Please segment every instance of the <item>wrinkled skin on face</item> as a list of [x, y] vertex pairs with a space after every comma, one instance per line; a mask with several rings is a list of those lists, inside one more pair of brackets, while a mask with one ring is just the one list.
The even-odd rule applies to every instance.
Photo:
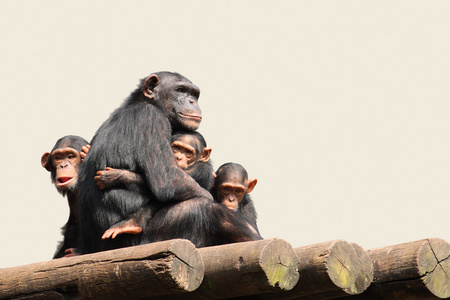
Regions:
[[144, 82], [143, 91], [144, 95], [164, 112], [170, 121], [173, 131], [181, 129], [194, 130], [198, 129], [202, 118], [201, 110], [198, 104], [198, 99], [200, 95], [200, 89], [185, 77], [179, 74], [174, 74], [166, 75], [165, 84], [164, 86], [160, 85], [160, 81], [157, 75], [153, 74], [148, 77]]
[[218, 201], [223, 204], [228, 208], [232, 210], [237, 210], [239, 204], [242, 200], [247, 189], [246, 185], [244, 185], [239, 181], [229, 181], [222, 183], [218, 189]]
[[256, 185], [257, 181], [256, 179], [247, 180], [241, 176], [237, 176], [230, 174], [226, 181], [222, 182], [217, 188], [217, 202], [224, 204], [228, 208], [235, 211], [238, 209], [239, 205], [243, 199], [245, 194], [249, 193], [253, 190]]
[[198, 161], [206, 162], [209, 160], [211, 152], [211, 147], [202, 147], [198, 139], [194, 136], [185, 134], [186, 135], [181, 135], [175, 140], [171, 144], [173, 152], [178, 164], [181, 169], [185, 170], [191, 167]]
[[178, 165], [179, 165], [181, 169], [185, 170], [186, 169], [194, 163], [197, 159], [196, 151], [193, 147], [186, 143], [184, 143], [180, 141], [174, 141], [171, 146]]
[[55, 174], [53, 179], [55, 185], [58, 190], [63, 193], [68, 192], [74, 192], [77, 187], [79, 168], [81, 161], [81, 157], [78, 151], [70, 147], [61, 148], [54, 150], [51, 154], [47, 152], [42, 156], [41, 161], [43, 166], [46, 167], [48, 157], [50, 157], [50, 162], [53, 168]]

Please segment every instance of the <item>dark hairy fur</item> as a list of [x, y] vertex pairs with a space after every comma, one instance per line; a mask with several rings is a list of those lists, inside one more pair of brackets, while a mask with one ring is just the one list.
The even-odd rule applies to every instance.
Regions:
[[[182, 82], [188, 85], [193, 83], [177, 73], [155, 72], [161, 82], [154, 88], [154, 100], [150, 99], [144, 95], [142, 85], [136, 89], [124, 103], [112, 113], [108, 120], [99, 128], [91, 142], [91, 148], [82, 165], [79, 181], [79, 219], [83, 253], [88, 253], [151, 242], [157, 240], [167, 239], [173, 236], [187, 238], [197, 245], [205, 244], [199, 240], [210, 238], [205, 234], [216, 233], [209, 228], [222, 228], [220, 221], [213, 216], [206, 216], [214, 210], [207, 208], [213, 203], [212, 196], [177, 165], [171, 146], [171, 137], [172, 129], [192, 129], [182, 128], [183, 124], [168, 116], [173, 115], [172, 106], [183, 105], [181, 97], [171, 101], [169, 96], [176, 93], [172, 91], [176, 82]], [[132, 188], [127, 185], [100, 190], [93, 179], [98, 170], [103, 170], [107, 167], [128, 170], [142, 175], [146, 188], [144, 193], [140, 187]], [[114, 239], [101, 239], [102, 234], [113, 225], [131, 217], [140, 220], [143, 233], [138, 235], [120, 234]], [[228, 242], [255, 239], [260, 239], [259, 235], [243, 220], [238, 219], [235, 223], [244, 227], [234, 230], [240, 234]], [[184, 88], [177, 95], [184, 95]], [[203, 229], [205, 238], [197, 236], [202, 234]]]
[[[140, 235], [120, 235], [114, 239], [101, 240], [101, 236], [110, 226], [123, 220], [144, 207], [153, 213], [161, 204], [170, 201], [183, 200], [203, 195], [197, 192], [201, 188], [182, 170], [177, 165], [170, 146], [171, 126], [166, 116], [160, 108], [148, 101], [142, 93], [141, 85], [110, 117], [98, 130], [91, 142], [91, 148], [80, 170], [79, 187], [79, 207], [80, 229], [83, 240], [83, 251], [87, 253], [127, 246], [140, 244]], [[139, 188], [118, 187], [105, 190], [100, 190], [96, 184], [94, 178], [96, 172], [107, 167], [125, 169], [142, 175], [148, 188], [148, 193], [139, 192]], [[170, 76], [163, 73], [157, 73], [163, 84], [166, 76]]]
[[244, 217], [244, 219], [248, 221], [256, 230], [259, 234], [259, 230], [257, 226], [257, 215], [253, 200], [252, 200], [250, 195], [249, 194], [245, 194], [241, 203], [240, 203], [236, 212], [240, 214]]
[[213, 177], [214, 169], [212, 164], [210, 161], [206, 162], [198, 161], [192, 166], [185, 170], [199, 185], [209, 191], [210, 191], [214, 182], [214, 175]]
[[142, 237], [148, 242], [160, 241], [177, 238], [184, 238], [193, 242], [197, 248], [239, 242], [258, 240], [262, 239], [258, 232], [241, 216], [237, 213], [230, 210], [221, 204], [203, 199], [194, 199], [186, 201], [172, 204], [163, 207], [151, 218], [149, 225], [149, 230], [151, 237], [146, 236]]

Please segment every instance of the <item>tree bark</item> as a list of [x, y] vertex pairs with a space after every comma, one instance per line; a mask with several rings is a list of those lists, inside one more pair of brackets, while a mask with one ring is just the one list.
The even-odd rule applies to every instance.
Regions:
[[419, 300], [430, 299], [444, 299], [450, 297], [450, 245], [442, 239], [432, 238], [391, 246], [373, 249], [368, 251], [374, 263], [374, 281], [367, 291], [358, 296], [347, 297], [343, 299], [415, 299]]
[[204, 261], [205, 267], [205, 274], [203, 282], [197, 290], [191, 293], [176, 296], [160, 297], [157, 299], [223, 299], [234, 298], [249, 295], [258, 295], [265, 292], [287, 290], [292, 289], [296, 284], [299, 278], [297, 270], [298, 259], [291, 245], [285, 241], [280, 239], [269, 239], [259, 241], [239, 243], [203, 248], [198, 249], [200, 254]]
[[361, 293], [366, 290], [372, 281], [373, 277], [373, 265], [368, 253], [357, 244], [339, 240], [316, 244], [294, 249], [299, 259], [298, 268], [300, 276], [298, 284], [291, 291], [264, 294], [257, 297], [246, 297], [254, 299], [331, 299], [347, 295], [353, 295]]
[[179, 239], [137, 246], [67, 258], [60, 258], [45, 262], [10, 268], [0, 269], [0, 299], [95, 299], [130, 299], [180, 293], [195, 290], [203, 280], [204, 268], [203, 262], [198, 251], [190, 241]]

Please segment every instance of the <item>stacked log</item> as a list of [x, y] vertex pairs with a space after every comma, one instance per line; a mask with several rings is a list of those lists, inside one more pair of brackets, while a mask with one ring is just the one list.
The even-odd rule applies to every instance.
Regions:
[[0, 269], [0, 299], [287, 299], [340, 299], [344, 300], [373, 299], [450, 299], [450, 245], [442, 239], [428, 239], [365, 251], [359, 245], [340, 240], [317, 244], [293, 249], [289, 243], [280, 239], [273, 239], [196, 249], [191, 242], [180, 239], [108, 251], [5, 269]]
[[297, 270], [298, 258], [291, 245], [285, 241], [280, 239], [268, 239], [260, 241], [240, 243], [204, 248], [199, 249], [199, 253], [203, 260], [205, 265], [205, 273], [203, 282], [196, 291], [182, 295], [168, 296], [161, 297], [160, 299], [227, 299], [240, 297], [248, 295], [255, 295], [259, 298], [259, 294], [270, 291], [286, 291], [292, 289], [297, 283], [299, 279], [299, 275]]
[[68, 258], [64, 258], [12, 268], [0, 269], [0, 299], [133, 299], [186, 292], [195, 290], [203, 280], [204, 266], [202, 258], [192, 243], [186, 240], [172, 240], [151, 244], [108, 251]]
[[371, 283], [373, 278], [373, 269], [372, 262], [368, 254], [363, 248], [356, 244], [340, 240], [338, 240], [297, 248], [294, 249], [299, 258], [298, 268], [300, 275], [300, 279], [297, 285], [291, 290], [287, 292], [266, 294], [255, 297], [246, 297], [253, 299], [331, 299], [347, 295], [354, 295], [359, 294], [366, 290]]
[[391, 246], [373, 249], [368, 251], [374, 264], [374, 279], [372, 284], [367, 291], [356, 297], [350, 297], [342, 298], [347, 300], [368, 299], [415, 299], [419, 300], [434, 299], [445, 299], [450, 297], [450, 245], [442, 239], [432, 238]]

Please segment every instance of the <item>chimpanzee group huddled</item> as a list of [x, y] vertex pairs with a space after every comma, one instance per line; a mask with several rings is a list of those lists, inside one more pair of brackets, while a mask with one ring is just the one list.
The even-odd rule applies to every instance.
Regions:
[[257, 228], [257, 217], [254, 205], [249, 194], [257, 183], [256, 179], [249, 179], [246, 171], [241, 165], [233, 163], [223, 164], [215, 173], [210, 159], [211, 151], [202, 135], [197, 132], [202, 116], [198, 101], [200, 89], [181, 74], [169, 72], [156, 72], [142, 80], [139, 86], [111, 115], [99, 128], [90, 143], [78, 136], [66, 136], [58, 140], [52, 150], [43, 154], [41, 160], [42, 166], [51, 172], [51, 179], [59, 193], [67, 197], [70, 210], [69, 218], [62, 230], [64, 237], [53, 258], [65, 257], [183, 237], [193, 242], [197, 247], [201, 247], [262, 239]]

